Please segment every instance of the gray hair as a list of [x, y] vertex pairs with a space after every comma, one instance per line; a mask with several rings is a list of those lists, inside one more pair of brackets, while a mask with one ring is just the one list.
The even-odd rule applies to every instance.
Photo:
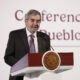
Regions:
[[28, 20], [30, 15], [39, 15], [40, 17], [40, 21], [41, 19], [41, 15], [39, 11], [32, 9], [28, 11], [29, 12], [25, 14], [25, 19], [27, 19]]

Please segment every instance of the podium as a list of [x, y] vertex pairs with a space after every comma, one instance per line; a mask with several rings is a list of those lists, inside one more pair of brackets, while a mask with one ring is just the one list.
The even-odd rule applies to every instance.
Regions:
[[[13, 76], [19, 75], [17, 76], [22, 75], [23, 75], [36, 72], [43, 72], [47, 71], [44, 67], [42, 63], [42, 58], [44, 54], [42, 53], [34, 53], [30, 54], [32, 53], [28, 53], [20, 59], [16, 64], [11, 67], [10, 74]], [[73, 56], [73, 52], [60, 52], [58, 53], [61, 59], [60, 67], [59, 68], [56, 72], [60, 72], [64, 70], [67, 70], [72, 68], [74, 64]]]

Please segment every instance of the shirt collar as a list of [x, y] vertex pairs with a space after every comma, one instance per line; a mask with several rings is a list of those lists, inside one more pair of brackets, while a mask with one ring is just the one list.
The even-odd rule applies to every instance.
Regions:
[[[26, 27], [26, 31], [28, 38], [31, 34], [27, 29]], [[33, 34], [35, 38], [36, 36], [37, 38], [37, 32], [36, 32]]]

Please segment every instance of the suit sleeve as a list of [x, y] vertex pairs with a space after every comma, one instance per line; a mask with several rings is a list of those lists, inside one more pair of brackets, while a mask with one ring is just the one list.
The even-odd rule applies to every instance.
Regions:
[[15, 52], [15, 40], [14, 33], [12, 31], [9, 35], [9, 39], [7, 45], [7, 47], [5, 53], [4, 59], [7, 64], [11, 66], [15, 64], [16, 63]]

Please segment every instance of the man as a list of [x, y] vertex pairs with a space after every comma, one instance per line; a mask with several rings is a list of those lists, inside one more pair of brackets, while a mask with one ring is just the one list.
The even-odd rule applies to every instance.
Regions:
[[[9, 38], [5, 54], [4, 59], [7, 64], [11, 66], [12, 66], [20, 59], [26, 54], [29, 53], [33, 53], [35, 52], [31, 52], [30, 40], [31, 36], [29, 35], [33, 35], [34, 37], [33, 36], [34, 42], [34, 44], [35, 48], [34, 48], [36, 53], [43, 53], [49, 50], [50, 50], [50, 40], [49, 36], [44, 33], [38, 31], [41, 21], [41, 16], [40, 12], [39, 12], [35, 10], [31, 10], [26, 14], [25, 15], [25, 22], [26, 28], [18, 30], [17, 30], [10, 32]], [[11, 75], [9, 80], [23, 80], [23, 76], [14, 76], [13, 78]]]

